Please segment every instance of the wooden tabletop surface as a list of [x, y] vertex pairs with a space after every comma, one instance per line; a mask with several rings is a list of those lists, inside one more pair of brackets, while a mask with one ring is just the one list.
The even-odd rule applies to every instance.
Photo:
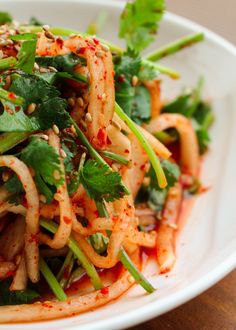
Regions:
[[131, 330], [141, 330], [145, 329], [152, 330], [223, 330], [236, 330], [236, 269], [224, 279], [204, 293], [187, 303], [159, 317], [135, 327], [128, 329]]

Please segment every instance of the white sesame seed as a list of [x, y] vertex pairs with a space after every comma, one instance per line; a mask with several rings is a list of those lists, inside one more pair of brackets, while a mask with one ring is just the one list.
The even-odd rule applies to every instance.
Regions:
[[58, 201], [59, 202], [60, 202], [64, 201], [64, 199], [61, 194], [57, 193], [54, 194], [54, 199]]
[[103, 57], [105, 55], [104, 51], [100, 50], [96, 51], [95, 55], [98, 57]]
[[108, 52], [110, 49], [108, 45], [102, 44], [101, 43], [101, 47], [103, 51]]
[[92, 117], [90, 113], [88, 111], [85, 116], [85, 120], [90, 123], [91, 121], [92, 123]]
[[46, 197], [45, 196], [41, 194], [40, 196], [39, 194], [39, 199], [42, 203], [46, 203]]
[[39, 66], [35, 61], [34, 66], [35, 71], [36, 70], [39, 70]]
[[82, 107], [84, 106], [84, 101], [82, 97], [78, 97], [77, 100], [79, 106]]
[[133, 276], [129, 275], [127, 279], [128, 279], [128, 282], [132, 284], [135, 283], [135, 280]]
[[55, 67], [51, 66], [47, 67], [51, 70], [50, 71], [54, 72], [58, 72], [58, 71]]
[[105, 102], [107, 97], [106, 93], [103, 93], [101, 97], [103, 103], [104, 102]]
[[71, 125], [71, 131], [73, 134], [77, 134], [76, 131], [76, 130], [74, 126], [75, 125]]
[[52, 128], [54, 132], [54, 133], [58, 135], [59, 134], [59, 130], [58, 126], [54, 124]]
[[35, 103], [31, 103], [31, 105], [30, 103], [27, 109], [27, 113], [29, 114], [32, 114], [35, 110], [36, 108], [36, 104]]
[[67, 101], [69, 105], [73, 107], [75, 104], [75, 99], [72, 97], [70, 97], [70, 99], [69, 97]]
[[85, 121], [82, 119], [81, 118], [80, 123], [86, 131], [87, 128], [87, 125]]
[[44, 31], [48, 31], [50, 28], [50, 26], [48, 25], [43, 25], [42, 27]]
[[4, 171], [2, 174], [2, 178], [3, 182], [7, 182], [9, 180], [10, 176], [9, 172], [8, 171]]
[[54, 170], [53, 175], [54, 179], [56, 180], [60, 180], [61, 176], [59, 171], [58, 170]]
[[168, 226], [176, 230], [178, 229], [178, 225], [174, 223], [167, 223]]
[[67, 156], [67, 155], [63, 149], [60, 149], [60, 154], [62, 158], [66, 158]]
[[132, 85], [135, 87], [138, 83], [139, 80], [137, 76], [134, 75], [132, 78]]

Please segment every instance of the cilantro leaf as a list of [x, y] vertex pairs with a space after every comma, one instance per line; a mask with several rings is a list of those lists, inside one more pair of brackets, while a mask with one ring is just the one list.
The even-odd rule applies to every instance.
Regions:
[[11, 291], [9, 290], [11, 282], [11, 281], [12, 280], [9, 279], [2, 281], [0, 283], [0, 306], [11, 305], [28, 304], [39, 298], [40, 296], [37, 292], [31, 289], [27, 289], [23, 291]]
[[146, 48], [154, 39], [154, 36], [157, 32], [159, 23], [162, 18], [164, 10], [164, 0], [136, 0], [132, 3], [127, 3], [125, 8], [121, 16], [120, 22], [119, 37], [125, 39], [127, 44], [127, 48], [133, 49], [139, 52]]
[[116, 101], [131, 119], [135, 121], [136, 123], [141, 124], [150, 120], [151, 112], [151, 97], [149, 91], [142, 85], [132, 86], [132, 80], [133, 76], [137, 76], [139, 78], [146, 78], [149, 74], [147, 69], [141, 67], [141, 58], [130, 51], [123, 56], [122, 56], [116, 64], [115, 68], [116, 94]]
[[12, 22], [12, 18], [10, 14], [6, 12], [0, 12], [0, 25], [1, 25]]
[[93, 199], [97, 201], [106, 200], [107, 202], [111, 202], [115, 200], [123, 197], [126, 193], [125, 188], [122, 183], [120, 174], [117, 172], [111, 172], [108, 165], [100, 165], [94, 160], [89, 159], [84, 165], [80, 171], [80, 181], [83, 185], [91, 199]]
[[[21, 158], [26, 164], [34, 169], [35, 173], [35, 178], [36, 184], [40, 192], [46, 197], [49, 203], [52, 199], [57, 187], [64, 183], [64, 178], [61, 171], [60, 164], [60, 160], [59, 156], [56, 152], [53, 147], [49, 145], [46, 141], [39, 138], [33, 137], [27, 146], [22, 150], [21, 154]], [[59, 175], [59, 178], [53, 174], [57, 171]]]
[[92, 235], [88, 238], [89, 243], [93, 246], [94, 250], [99, 254], [102, 254], [106, 252], [108, 243], [109, 241], [108, 237], [105, 236], [101, 233], [97, 233]]
[[35, 34], [29, 33], [25, 33], [25, 34], [13, 36], [10, 38], [13, 40], [25, 40], [22, 44], [18, 54], [17, 56], [18, 60], [16, 67], [27, 73], [32, 73], [35, 61], [36, 45], [37, 41], [37, 37]]
[[24, 192], [24, 189], [21, 182], [18, 178], [16, 174], [13, 174], [10, 179], [6, 182], [4, 183], [4, 187], [12, 194], [20, 194]]

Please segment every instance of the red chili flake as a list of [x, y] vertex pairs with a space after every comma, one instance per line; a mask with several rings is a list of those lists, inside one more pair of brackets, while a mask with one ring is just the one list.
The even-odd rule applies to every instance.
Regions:
[[107, 145], [111, 145], [112, 143], [112, 142], [108, 136], [107, 137]]
[[100, 128], [97, 134], [97, 137], [99, 146], [102, 146], [106, 144], [107, 137], [106, 132], [104, 128]]
[[15, 99], [16, 97], [16, 96], [13, 92], [9, 92], [8, 95], [9, 98], [11, 99]]
[[99, 43], [99, 40], [98, 39], [94, 37], [93, 40], [96, 45], [100, 44]]
[[110, 294], [109, 293], [109, 287], [105, 287], [101, 289], [100, 292], [104, 295]]
[[118, 76], [118, 80], [121, 84], [122, 83], [125, 81], [125, 77], [124, 74], [122, 74]]
[[37, 235], [31, 234], [31, 236], [29, 240], [29, 243], [34, 243], [32, 242], [38, 243], [39, 241], [39, 239]]
[[140, 170], [142, 170], [142, 172], [145, 168], [145, 164], [144, 164], [140, 166]]
[[102, 99], [102, 96], [101, 95], [97, 95], [97, 99], [100, 100]]
[[58, 38], [56, 39], [56, 43], [61, 49], [63, 46], [64, 42], [62, 38]]
[[13, 277], [15, 275], [15, 271], [9, 271], [6, 273], [6, 277]]
[[45, 302], [44, 303], [43, 301], [42, 306], [48, 308], [52, 308], [53, 306]]
[[16, 112], [20, 111], [21, 107], [20, 106], [16, 106], [15, 108]]
[[125, 153], [129, 153], [129, 150], [127, 149], [124, 150]]
[[70, 224], [72, 220], [68, 217], [66, 215], [65, 217], [64, 215], [63, 220], [66, 224]]
[[84, 54], [86, 50], [86, 47], [80, 47], [79, 52], [79, 54]]
[[98, 210], [96, 210], [92, 213], [94, 213], [96, 218], [100, 217], [99, 216]]

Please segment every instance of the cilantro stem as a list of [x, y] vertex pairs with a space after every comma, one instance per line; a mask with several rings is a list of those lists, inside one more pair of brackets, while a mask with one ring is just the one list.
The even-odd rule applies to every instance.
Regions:
[[[94, 266], [89, 260], [79, 247], [76, 241], [73, 237], [69, 237], [67, 246], [71, 249], [74, 254], [78, 259], [90, 278], [93, 285], [96, 290], [100, 290], [103, 286], [98, 274]], [[41, 219], [40, 221], [40, 225], [52, 233], [54, 233], [58, 230], [58, 225], [54, 222]]]
[[[144, 276], [136, 267], [125, 251], [123, 247], [121, 247], [119, 254], [119, 256], [120, 260], [123, 265], [140, 285], [149, 293], [151, 293], [155, 291], [154, 287], [150, 284], [150, 283]], [[104, 202], [100, 202], [96, 201], [96, 204], [98, 211], [100, 217], [104, 217], [108, 218], [109, 216], [107, 209]], [[108, 236], [110, 237], [111, 233], [110, 231], [107, 231]]]
[[11, 92], [5, 90], [1, 88], [0, 89], [0, 98], [17, 105], [22, 105], [24, 101], [24, 99], [22, 97], [18, 96]]
[[6, 152], [14, 147], [28, 138], [29, 134], [30, 133], [22, 132], [8, 132], [0, 135], [0, 154], [2, 154]]
[[142, 59], [142, 63], [147, 65], [151, 68], [156, 71], [158, 71], [163, 74], [165, 74], [169, 76], [173, 79], [179, 79], [180, 77], [180, 73], [168, 67], [155, 63], [152, 62], [145, 59]]
[[146, 152], [153, 167], [157, 177], [158, 183], [160, 187], [161, 188], [165, 188], [167, 184], [166, 178], [164, 172], [162, 168], [159, 160], [151, 146], [150, 146], [148, 142], [141, 132], [136, 124], [132, 121], [130, 117], [127, 116], [117, 103], [116, 103], [115, 107], [115, 111], [120, 118], [125, 122], [130, 129], [135, 135]]
[[196, 33], [194, 34], [188, 35], [181, 38], [164, 46], [153, 52], [145, 56], [145, 59], [151, 61], [157, 61], [165, 57], [173, 54], [183, 49], [203, 40], [204, 40], [204, 34], [202, 33]]
[[123, 248], [121, 248], [120, 253], [120, 260], [125, 268], [127, 269], [137, 282], [138, 283], [149, 293], [153, 293], [155, 290], [155, 289], [151, 284], [136, 267], [131, 260], [126, 252]]
[[157, 139], [164, 144], [167, 145], [176, 141], [177, 139], [177, 135], [172, 135], [164, 131], [159, 131], [154, 134]]
[[127, 165], [129, 164], [129, 160], [128, 160], [124, 157], [120, 155], [116, 154], [112, 152], [106, 151], [100, 151], [100, 152], [103, 156], [112, 160], [120, 164], [128, 166]]
[[0, 71], [4, 70], [9, 69], [15, 66], [17, 62], [17, 59], [14, 57], [10, 57], [2, 59], [0, 61]]
[[65, 293], [58, 282], [56, 278], [46, 263], [42, 257], [40, 257], [39, 264], [40, 270], [46, 281], [53, 292], [58, 299], [58, 300], [63, 301], [67, 299], [67, 297]]

